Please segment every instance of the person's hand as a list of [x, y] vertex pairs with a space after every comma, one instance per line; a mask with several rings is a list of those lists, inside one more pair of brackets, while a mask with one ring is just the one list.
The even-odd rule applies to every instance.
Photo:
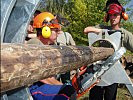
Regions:
[[91, 32], [93, 32], [97, 34], [99, 34], [102, 30], [103, 29], [99, 29], [94, 27], [87, 27], [84, 29], [84, 33], [87, 34]]
[[49, 77], [51, 78], [47, 78], [39, 81], [45, 84], [58, 85], [62, 85], [64, 84], [60, 82], [53, 77]]

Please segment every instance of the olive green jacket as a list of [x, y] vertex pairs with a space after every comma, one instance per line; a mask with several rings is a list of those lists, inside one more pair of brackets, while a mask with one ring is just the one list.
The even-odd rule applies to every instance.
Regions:
[[58, 35], [56, 43], [59, 43], [61, 45], [66, 45], [64, 46], [69, 45], [76, 45], [75, 42], [72, 37], [70, 33], [66, 32], [62, 32], [64, 33], [61, 33]]

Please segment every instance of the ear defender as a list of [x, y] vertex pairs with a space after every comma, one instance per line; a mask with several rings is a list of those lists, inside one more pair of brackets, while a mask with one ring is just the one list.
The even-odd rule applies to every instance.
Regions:
[[128, 20], [128, 14], [127, 14], [124, 12], [122, 12], [122, 17], [125, 21]]
[[51, 29], [47, 26], [46, 26], [42, 28], [42, 36], [45, 38], [49, 38], [51, 35]]
[[122, 17], [125, 21], [128, 20], [128, 14], [126, 14], [125, 10], [126, 9], [122, 7]]

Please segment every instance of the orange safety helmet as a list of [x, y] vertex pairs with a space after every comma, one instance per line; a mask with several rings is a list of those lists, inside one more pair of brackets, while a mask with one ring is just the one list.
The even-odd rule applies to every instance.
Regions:
[[33, 27], [36, 28], [41, 28], [45, 26], [48, 26], [50, 28], [60, 28], [60, 26], [58, 22], [55, 18], [54, 15], [49, 12], [45, 12], [41, 13], [34, 18], [33, 23]]
[[42, 36], [45, 38], [49, 38], [51, 35], [51, 28], [55, 28], [59, 30], [60, 30], [61, 27], [60, 24], [59, 24], [57, 19], [55, 19], [54, 15], [48, 12], [44, 12], [42, 13], [41, 13], [34, 18], [33, 23], [33, 27], [36, 28], [41, 28], [42, 30]]

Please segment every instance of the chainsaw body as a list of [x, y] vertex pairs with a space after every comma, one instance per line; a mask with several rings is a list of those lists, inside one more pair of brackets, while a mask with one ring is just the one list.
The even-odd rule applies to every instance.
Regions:
[[[104, 36], [101, 34], [97, 35], [93, 33], [94, 34], [89, 33], [90, 35], [90, 40], [89, 45], [91, 46], [104, 47], [113, 48], [115, 52], [114, 53], [113, 55], [101, 61], [98, 61], [94, 63], [93, 64], [79, 69], [76, 75], [73, 77], [72, 82], [73, 87], [75, 88], [78, 95], [76, 96], [79, 97], [83, 95], [83, 94], [87, 92], [97, 84], [100, 82], [102, 75], [104, 75], [106, 71], [108, 71], [112, 66], [115, 67], [117, 67], [113, 65], [118, 62], [118, 61], [126, 51], [124, 47], [118, 48], [120, 47], [120, 43], [121, 33], [119, 32], [115, 32], [117, 34], [112, 34], [114, 32], [109, 32], [111, 33], [111, 35], [106, 32], [106, 34], [104, 34]], [[114, 38], [112, 38], [114, 35], [115, 39]], [[120, 38], [118, 39], [115, 38]], [[92, 37], [94, 38], [91, 38]], [[112, 41], [114, 42], [111, 42]], [[117, 43], [114, 43], [115, 42]]]
[[72, 80], [72, 83], [74, 87], [75, 88], [78, 95], [78, 97], [82, 95], [86, 92], [88, 91], [97, 84], [100, 80], [102, 75], [112, 67], [122, 56], [126, 51], [125, 48], [122, 47], [118, 50], [111, 56], [104, 61], [100, 61], [96, 62], [93, 64], [89, 66], [86, 66], [85, 71], [81, 74], [79, 73], [83, 71], [82, 70], [77, 73]]

